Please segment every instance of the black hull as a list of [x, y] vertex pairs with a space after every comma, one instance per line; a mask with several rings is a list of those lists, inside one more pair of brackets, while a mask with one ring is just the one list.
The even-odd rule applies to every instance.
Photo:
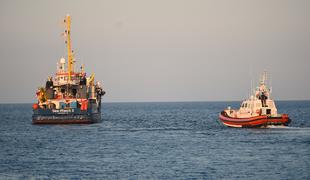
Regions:
[[102, 122], [101, 117], [101, 111], [100, 106], [98, 107], [97, 105], [93, 105], [88, 107], [90, 108], [86, 110], [80, 110], [79, 108], [73, 109], [37, 109], [33, 110], [32, 123], [35, 124], [85, 124], [98, 123]]
[[101, 117], [101, 113], [94, 113], [92, 114], [64, 114], [66, 115], [60, 114], [46, 115], [42, 115], [36, 114], [38, 115], [33, 115], [32, 119], [32, 123], [35, 124], [87, 124], [98, 123], [102, 122]]

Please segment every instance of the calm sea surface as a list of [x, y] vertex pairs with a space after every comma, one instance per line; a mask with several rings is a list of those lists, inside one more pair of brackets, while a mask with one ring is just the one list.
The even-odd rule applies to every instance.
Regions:
[[103, 103], [103, 123], [88, 125], [31, 125], [31, 119], [32, 111], [31, 104], [0, 104], [0, 179], [267, 179], [310, 179], [310, 101], [282, 101], [277, 103], [279, 112], [289, 114], [293, 121], [288, 128], [246, 129], [226, 128], [218, 120], [218, 113], [229, 105], [235, 108], [239, 106], [239, 102], [197, 102], [175, 103]]

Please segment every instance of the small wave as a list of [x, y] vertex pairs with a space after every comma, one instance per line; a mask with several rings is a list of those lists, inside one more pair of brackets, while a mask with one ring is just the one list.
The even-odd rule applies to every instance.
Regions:
[[286, 126], [282, 126], [276, 125], [278, 126], [274, 125], [269, 125], [265, 128], [276, 129], [287, 129], [290, 127]]
[[300, 127], [284, 126], [269, 126], [266, 128], [273, 132], [278, 133], [287, 133], [308, 134], [310, 133], [310, 127]]
[[300, 127], [286, 126], [278, 126], [270, 125], [268, 126], [267, 127], [267, 128], [274, 129], [281, 129], [296, 130], [310, 130], [310, 127]]
[[269, 125], [266, 127], [261, 128], [247, 129], [250, 131], [256, 133], [267, 133], [265, 132], [272, 133], [287, 133], [292, 134], [290, 133], [301, 134], [310, 134], [310, 127], [301, 127], [283, 126], [279, 126]]
[[133, 132], [138, 131], [183, 131], [194, 130], [190, 128], [184, 128], [170, 127], [172, 128], [166, 127], [168, 128], [131, 128], [125, 129], [127, 128], [122, 129], [124, 128], [109, 129], [105, 129], [105, 131], [129, 131]]

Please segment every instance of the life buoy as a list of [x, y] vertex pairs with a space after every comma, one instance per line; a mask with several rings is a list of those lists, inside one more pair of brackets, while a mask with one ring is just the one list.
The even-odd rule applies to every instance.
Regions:
[[260, 115], [262, 111], [261, 109], [257, 109], [256, 112], [256, 113]]
[[55, 109], [56, 107], [57, 106], [53, 103], [51, 103], [46, 106], [50, 109]]
[[35, 110], [39, 108], [38, 104], [36, 103], [34, 104], [33, 104], [32, 108]]
[[88, 100], [86, 99], [81, 101], [81, 105], [80, 109], [83, 110], [87, 110], [88, 106], [87, 108], [88, 104]]

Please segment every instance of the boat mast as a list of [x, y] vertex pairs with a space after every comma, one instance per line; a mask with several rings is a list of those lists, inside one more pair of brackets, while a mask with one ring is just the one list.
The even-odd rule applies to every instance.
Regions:
[[74, 61], [73, 63], [73, 58], [71, 46], [71, 40], [70, 36], [71, 24], [71, 19], [70, 15], [67, 15], [64, 21], [66, 24], [66, 31], [65, 29], [66, 40], [68, 56], [68, 69], [67, 67], [68, 75], [68, 80], [70, 83], [71, 79], [72, 68]]

